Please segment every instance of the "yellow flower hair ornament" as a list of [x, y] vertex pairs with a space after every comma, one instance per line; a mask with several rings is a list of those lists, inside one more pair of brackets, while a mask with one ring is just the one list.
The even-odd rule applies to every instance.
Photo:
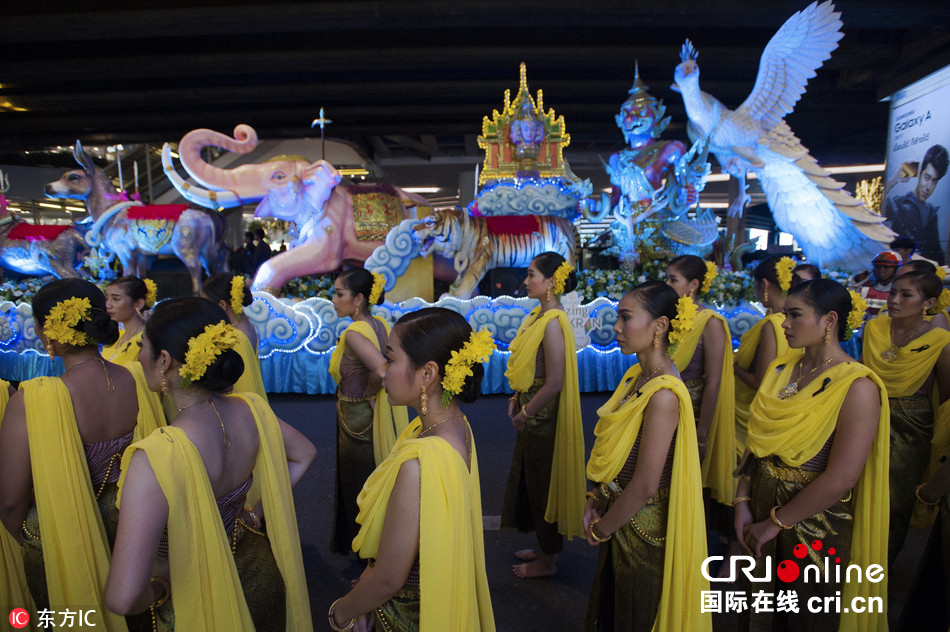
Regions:
[[555, 294], [559, 295], [563, 294], [567, 278], [576, 268], [566, 261], [563, 261], [553, 274], [554, 284], [553, 290]]
[[694, 320], [698, 310], [693, 300], [687, 296], [678, 299], [676, 317], [670, 322], [669, 345], [669, 354], [672, 356], [680, 343], [684, 341], [694, 325]]
[[187, 388], [194, 382], [200, 380], [205, 374], [208, 368], [225, 350], [232, 349], [238, 342], [237, 330], [229, 324], [221, 321], [215, 324], [207, 325], [202, 333], [189, 340], [184, 363], [179, 369], [182, 388]]
[[775, 265], [775, 269], [781, 291], [785, 295], [791, 287], [792, 273], [796, 265], [794, 260], [789, 257], [782, 257]]
[[64, 344], [76, 346], [86, 346], [94, 341], [85, 333], [74, 328], [81, 322], [90, 320], [91, 303], [88, 298], [71, 297], [54, 305], [46, 319], [43, 326], [44, 333], [48, 339]]
[[373, 279], [373, 283], [368, 302], [369, 306], [376, 305], [384, 290], [386, 282], [385, 275], [376, 272], [372, 272]]
[[700, 290], [700, 294], [704, 294], [708, 293], [714, 280], [718, 273], [718, 267], [713, 261], [705, 261], [706, 269], [706, 273]]
[[155, 304], [157, 300], [157, 284], [151, 279], [145, 278], [143, 281], [146, 287], [145, 308], [146, 310]]
[[231, 282], [229, 300], [230, 307], [235, 314], [243, 314], [243, 305], [245, 282], [243, 275], [233, 275]]
[[942, 266], [936, 266], [935, 274], [936, 274], [942, 283], [945, 280], [947, 273], [946, 269]]
[[853, 335], [853, 332], [863, 324], [867, 308], [867, 302], [861, 295], [849, 289], [851, 300], [852, 308], [848, 316], [847, 325], [847, 331], [845, 339], [850, 340]]
[[473, 374], [472, 367], [475, 363], [482, 363], [488, 360], [496, 347], [492, 334], [487, 328], [479, 331], [473, 331], [469, 338], [460, 350], [452, 352], [451, 358], [445, 367], [445, 376], [441, 383], [443, 391], [441, 400], [443, 408], [448, 406], [451, 398], [459, 394], [464, 387], [465, 379]]
[[930, 314], [937, 314], [947, 309], [950, 305], [950, 290], [946, 289], [943, 289], [934, 306], [929, 311]]

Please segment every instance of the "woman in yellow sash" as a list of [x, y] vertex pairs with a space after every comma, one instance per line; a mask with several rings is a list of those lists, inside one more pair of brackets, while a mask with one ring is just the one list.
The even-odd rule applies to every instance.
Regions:
[[141, 369], [133, 363], [121, 366], [104, 361], [98, 351], [99, 343], [110, 344], [118, 338], [118, 325], [107, 315], [104, 295], [94, 284], [77, 279], [63, 279], [47, 283], [33, 298], [33, 311], [38, 334], [51, 356], [62, 357], [66, 370], [60, 378], [40, 377], [23, 383], [7, 405], [0, 436], [0, 520], [21, 546], [26, 581], [38, 609], [93, 608], [93, 624], [110, 631], [126, 629], [126, 620], [107, 611], [102, 596], [109, 567], [110, 550], [116, 534], [117, 514], [116, 503], [121, 454], [132, 441], [164, 423], [156, 400], [148, 397]]
[[525, 319], [511, 344], [506, 376], [515, 393], [508, 403], [508, 413], [517, 435], [502, 511], [501, 526], [536, 532], [540, 551], [527, 549], [516, 552], [515, 557], [523, 562], [513, 566], [513, 572], [522, 579], [556, 574], [558, 556], [563, 548], [563, 536], [583, 535], [584, 451], [582, 420], [580, 410], [577, 361], [573, 328], [560, 302], [560, 296], [576, 287], [575, 269], [559, 254], [547, 251], [531, 260], [524, 284], [528, 295], [541, 303]]
[[106, 300], [106, 311], [113, 320], [122, 325], [122, 330], [119, 339], [110, 345], [104, 345], [102, 351], [103, 358], [111, 362], [120, 363], [137, 362], [141, 345], [142, 332], [145, 325], [143, 314], [155, 301], [154, 281], [141, 279], [133, 276], [127, 276], [117, 279], [108, 285], [104, 293]]
[[[887, 302], [887, 314], [870, 320], [864, 328], [863, 362], [879, 376], [887, 388], [890, 413], [890, 469], [889, 478], [890, 504], [888, 560], [892, 563], [903, 546], [916, 502], [914, 488], [923, 481], [931, 456], [931, 445], [937, 420], [936, 411], [950, 396], [950, 331], [934, 326], [928, 317], [942, 290], [942, 284], [935, 274], [924, 272], [908, 272], [898, 276], [892, 286]], [[945, 413], [941, 423], [950, 423]]]
[[[173, 630], [177, 619], [186, 630], [313, 630], [291, 488], [300, 480], [317, 455], [314, 447], [302, 434], [276, 418], [265, 401], [251, 393], [224, 394], [244, 370], [242, 359], [233, 349], [239, 337], [222, 310], [206, 299], [189, 297], [169, 300], [157, 305], [146, 326], [140, 358], [150, 390], [166, 392], [178, 409], [170, 425], [133, 444], [123, 457], [118, 530], [104, 599], [111, 611], [124, 614], [150, 611], [153, 630]], [[253, 478], [260, 491], [260, 501], [249, 509], [244, 503]]]
[[457, 402], [472, 403], [477, 399], [484, 370], [482, 365], [490, 356], [495, 344], [487, 330], [476, 333], [458, 313], [442, 308], [427, 308], [404, 315], [395, 325], [387, 345], [384, 385], [394, 405], [411, 405], [421, 413], [403, 432], [389, 456], [371, 475], [359, 497], [361, 528], [352, 548], [371, 562], [351, 592], [331, 604], [328, 615], [330, 627], [337, 631], [353, 629], [359, 619], [361, 631], [371, 618], [377, 630], [434, 632], [445, 630], [456, 632], [491, 631], [495, 629], [485, 567], [478, 463], [471, 429]]
[[950, 450], [945, 446], [938, 454], [944, 460], [928, 480], [917, 487], [916, 492], [917, 499], [928, 511], [936, 516], [916, 577], [901, 613], [898, 630], [947, 630], [950, 626], [950, 495]]
[[240, 354], [245, 366], [244, 372], [234, 385], [233, 392], [249, 392], [257, 394], [266, 402], [268, 401], [262, 378], [260, 360], [258, 354], [258, 335], [254, 326], [243, 312], [245, 307], [249, 307], [253, 302], [253, 297], [243, 275], [224, 273], [209, 277], [201, 286], [201, 296], [215, 303], [225, 311], [230, 322], [239, 333], [239, 340], [235, 350]]
[[588, 494], [584, 523], [590, 545], [600, 545], [597, 571], [587, 610], [585, 631], [711, 630], [711, 614], [701, 612], [701, 593], [710, 587], [696, 566], [706, 555], [706, 530], [703, 516], [701, 471], [691, 400], [669, 352], [682, 342], [692, 326], [692, 301], [688, 298], [678, 299], [676, 291], [660, 281], [652, 281], [639, 285], [621, 299], [614, 329], [622, 353], [637, 355], [638, 363], [629, 369], [609, 400], [600, 409], [587, 474], [595, 489]]
[[360, 268], [352, 268], [341, 273], [334, 282], [332, 301], [337, 315], [342, 318], [351, 317], [353, 321], [342, 334], [330, 360], [329, 372], [337, 383], [337, 439], [334, 516], [331, 538], [331, 551], [345, 555], [352, 551], [352, 542], [359, 529], [356, 520], [358, 512], [357, 498], [367, 478], [388, 455], [395, 441], [409, 421], [405, 406], [391, 407], [377, 372], [385, 361], [383, 354], [389, 333], [389, 326], [384, 320], [371, 314], [371, 306], [381, 304], [384, 299], [384, 276]]
[[734, 356], [735, 388], [735, 420], [737, 453], [741, 455], [744, 449], [746, 430], [749, 417], [749, 407], [770, 363], [778, 356], [786, 353], [789, 348], [781, 327], [785, 317], [783, 311], [785, 296], [791, 287], [792, 273], [795, 263], [790, 257], [771, 256], [760, 262], [753, 272], [756, 297], [767, 310], [766, 316], [740, 337], [740, 344]]
[[[840, 345], [862, 321], [867, 305], [861, 297], [829, 279], [814, 279], [792, 289], [787, 296], [783, 327], [793, 351], [776, 359], [770, 366], [751, 407], [746, 452], [737, 472], [736, 534], [756, 560], [753, 576], [761, 579], [769, 562], [772, 569], [771, 583], [751, 583], [743, 576], [741, 588], [778, 596], [780, 591], [795, 591], [800, 609], [758, 608], [740, 614], [740, 629], [825, 630], [886, 630], [888, 420], [887, 393], [879, 378], [868, 368], [849, 358]], [[801, 566], [800, 575], [789, 582], [787, 573]], [[860, 580], [855, 577], [852, 565], [860, 566]], [[848, 569], [850, 580], [841, 585]]]

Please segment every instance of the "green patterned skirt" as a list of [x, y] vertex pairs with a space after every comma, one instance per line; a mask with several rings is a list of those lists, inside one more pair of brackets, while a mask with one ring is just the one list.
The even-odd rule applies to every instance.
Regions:
[[889, 398], [890, 414], [890, 459], [889, 482], [890, 504], [888, 551], [888, 563], [893, 563], [904, 543], [916, 502], [915, 489], [922, 480], [929, 462], [935, 422], [931, 399], [924, 397]]
[[368, 400], [352, 398], [343, 395], [337, 391], [337, 439], [334, 512], [334, 518], [331, 539], [331, 552], [347, 555], [352, 551], [352, 541], [360, 531], [356, 519], [359, 512], [357, 499], [367, 479], [376, 467], [373, 446], [373, 410]]
[[420, 590], [418, 585], [407, 583], [390, 599], [376, 609], [374, 613], [377, 629], [383, 632], [415, 632], [419, 630], [420, 622]]
[[[778, 612], [773, 613], [745, 611], [739, 617], [739, 630], [781, 630], [811, 632], [838, 631], [839, 616], [835, 613], [811, 613], [805, 605], [812, 597], [834, 597], [841, 588], [841, 582], [824, 581], [825, 559], [841, 558], [841, 568], [846, 568], [850, 560], [851, 535], [853, 524], [853, 493], [849, 491], [846, 496], [821, 513], [796, 524], [792, 529], [780, 531], [777, 537], [765, 544], [752, 572], [754, 577], [765, 577], [765, 558], [770, 556], [772, 563], [773, 581], [750, 583], [743, 573], [738, 581], [739, 588], [749, 595], [761, 591], [778, 595], [779, 591], [796, 591], [800, 605], [798, 613]], [[777, 456], [758, 459], [751, 457], [740, 468], [742, 474], [751, 476], [750, 507], [755, 522], [769, 520], [772, 507], [785, 505], [821, 473], [787, 466]], [[777, 566], [787, 560], [794, 560], [803, 571], [796, 581], [788, 583], [775, 581]], [[813, 575], [809, 575], [810, 582], [805, 582], [806, 566], [814, 565], [819, 569], [821, 580], [816, 582]], [[805, 545], [807, 557], [799, 560], [792, 551], [797, 544]], [[815, 541], [821, 541], [820, 551], [812, 548]], [[830, 548], [835, 552], [829, 555]]]
[[[658, 491], [635, 516], [614, 533], [608, 542], [600, 544], [597, 569], [588, 605], [584, 628], [586, 632], [651, 632], [656, 618], [664, 581], [663, 575], [670, 487]], [[607, 500], [603, 513], [616, 501], [622, 491], [616, 481], [608, 485], [601, 485], [601, 492]]]

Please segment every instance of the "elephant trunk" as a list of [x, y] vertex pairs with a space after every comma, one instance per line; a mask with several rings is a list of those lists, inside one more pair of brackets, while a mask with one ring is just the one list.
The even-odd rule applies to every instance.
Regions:
[[203, 207], [211, 209], [230, 208], [243, 205], [246, 201], [232, 191], [211, 191], [188, 183], [176, 172], [172, 162], [170, 145], [164, 143], [162, 153], [163, 170], [171, 182], [186, 200]]
[[258, 141], [256, 131], [250, 126], [242, 124], [235, 127], [233, 138], [209, 129], [194, 130], [185, 135], [179, 143], [179, 153], [182, 164], [186, 170], [200, 185], [215, 190], [232, 192], [246, 201], [259, 201], [267, 193], [243, 181], [240, 174], [232, 170], [215, 167], [204, 160], [201, 155], [201, 150], [208, 146], [219, 147], [235, 153], [247, 154], [256, 148]]

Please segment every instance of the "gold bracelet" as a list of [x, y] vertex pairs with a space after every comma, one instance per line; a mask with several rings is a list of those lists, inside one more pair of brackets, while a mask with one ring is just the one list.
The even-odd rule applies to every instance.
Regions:
[[592, 491], [587, 491], [585, 496], [588, 499], [597, 501], [601, 499], [600, 498], [596, 492]]
[[595, 525], [600, 522], [601, 518], [598, 518], [590, 523], [589, 530], [592, 538], [599, 543], [604, 543], [608, 541], [612, 538], [612, 534], [602, 538], [598, 536], [594, 530]]
[[779, 506], [774, 506], [770, 511], [770, 517], [774, 524], [779, 527], [783, 530], [787, 530], [792, 529], [795, 525], [786, 525], [781, 522], [776, 516], [776, 512]]
[[245, 510], [254, 522], [254, 527], [260, 531], [262, 524], [260, 519], [257, 515], [253, 508], [249, 507], [245, 507]]
[[328, 612], [328, 618], [330, 627], [337, 632], [348, 632], [353, 629], [356, 623], [357, 619], [355, 618], [350, 619], [349, 622], [342, 627], [339, 627], [335, 622], [334, 615], [334, 611], [337, 604], [342, 598], [342, 596], [332, 603]]
[[733, 507], [737, 507], [739, 503], [748, 502], [752, 500], [753, 499], [749, 496], [741, 496], [735, 498], [732, 504]]
[[921, 488], [926, 483], [921, 483], [915, 487], [915, 494], [917, 501], [929, 508], [931, 508], [939, 504], [939, 500], [934, 502], [930, 502], [922, 499], [919, 492]]
[[522, 406], [521, 412], [526, 419], [534, 419], [535, 415], [529, 415], [527, 412], [526, 408], [526, 404]]
[[150, 579], [150, 584], [155, 583], [159, 584], [163, 590], [163, 594], [158, 597], [155, 602], [150, 605], [150, 608], [157, 608], [163, 605], [168, 600], [171, 591], [169, 582], [164, 578], [160, 576], [152, 576]]

